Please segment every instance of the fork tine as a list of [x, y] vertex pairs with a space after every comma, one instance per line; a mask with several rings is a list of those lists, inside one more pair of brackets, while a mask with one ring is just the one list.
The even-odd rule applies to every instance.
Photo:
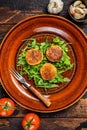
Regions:
[[39, 92], [37, 91], [39, 90], [37, 90], [27, 82], [25, 78], [24, 78], [19, 74], [18, 73], [14, 68], [10, 68], [9, 70], [14, 77], [23, 85], [27, 88], [33, 93], [35, 94], [33, 95], [36, 95], [48, 108], [51, 104], [52, 103]]
[[21, 77], [15, 69], [11, 68], [8, 70], [10, 71], [12, 75], [15, 75], [13, 76], [19, 80], [20, 76]]
[[14, 72], [16, 74], [20, 77], [22, 77], [13, 67], [12, 69]]

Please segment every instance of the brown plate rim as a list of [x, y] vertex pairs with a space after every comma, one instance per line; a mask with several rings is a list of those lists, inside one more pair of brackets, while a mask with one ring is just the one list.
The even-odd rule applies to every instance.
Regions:
[[[22, 23], [27, 20], [32, 19], [30, 18], [35, 18], [39, 16], [39, 17], [42, 16], [46, 16], [47, 17], [48, 16], [57, 17], [61, 19], [63, 19], [70, 23], [80, 31], [80, 33], [82, 33], [83, 34], [85, 39], [87, 39], [87, 37], [85, 33], [76, 25], [70, 21], [65, 18], [58, 16], [56, 16], [44, 14], [45, 15], [39, 15], [33, 16], [29, 18], [27, 18], [23, 20], [18, 23], [13, 27], [12, 27], [8, 33], [7, 33], [2, 41], [0, 48], [1, 49], [3, 45], [4, 40], [5, 42], [6, 37], [8, 37], [8, 36], [11, 32], [13, 30]], [[34, 110], [34, 111], [38, 112], [47, 113], [54, 112], [58, 111], [63, 110], [71, 106], [77, 102], [84, 94], [86, 92], [87, 88], [83, 90], [82, 95], [81, 93], [77, 99], [74, 100], [76, 101], [74, 101], [63, 108], [57, 110], [49, 111], [39, 111], [41, 110], [37, 111], [39, 110]], [[1, 80], [1, 83], [3, 87], [8, 94], [16, 103], [25, 108], [28, 109], [28, 108], [18, 102], [9, 94], [5, 88], [4, 83], [3, 84]], [[33, 110], [32, 109], [29, 108], [29, 110]], [[0, 67], [0, 69], [1, 69], [1, 68]]]

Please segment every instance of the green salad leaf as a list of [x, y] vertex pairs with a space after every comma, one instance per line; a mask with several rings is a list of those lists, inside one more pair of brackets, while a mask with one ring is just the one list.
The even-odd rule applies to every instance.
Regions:
[[[67, 71], [71, 69], [73, 66], [73, 64], [71, 64], [70, 57], [68, 55], [68, 49], [67, 45], [70, 43], [67, 43], [63, 40], [58, 37], [54, 37], [56, 38], [53, 38], [52, 42], [48, 42], [48, 40], [46, 40], [46, 41], [42, 43], [39, 43], [35, 40], [37, 39], [33, 39], [29, 40], [29, 38], [26, 42], [26, 46], [18, 56], [18, 60], [17, 67], [18, 65], [21, 69], [20, 68], [20, 73], [21, 75], [26, 74], [27, 74], [27, 75], [29, 79], [33, 79], [35, 84], [37, 87], [48, 88], [52, 88], [57, 86], [59, 84], [57, 83], [68, 82], [71, 80], [68, 78], [63, 76], [62, 74]], [[43, 53], [43, 58], [42, 62], [37, 65], [29, 65], [26, 61], [25, 57], [26, 55], [26, 51], [31, 48], [38, 49]], [[43, 79], [42, 78], [40, 74], [40, 68], [46, 63], [48, 62], [51, 63], [57, 68], [57, 76], [51, 80], [48, 81]], [[60, 61], [59, 62], [55, 62], [53, 63], [49, 61], [48, 60], [46, 56], [46, 50], [52, 45], [57, 45], [61, 47], [63, 51], [63, 55]], [[32, 42], [32, 43], [30, 42], [31, 40]]]

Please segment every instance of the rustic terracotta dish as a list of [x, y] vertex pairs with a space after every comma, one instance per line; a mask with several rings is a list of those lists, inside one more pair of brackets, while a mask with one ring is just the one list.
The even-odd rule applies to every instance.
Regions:
[[[61, 17], [54, 16], [50, 15], [38, 15], [40, 16], [35, 16], [24, 20], [19, 23], [11, 29], [4, 39], [1, 46], [0, 65], [1, 80], [3, 87], [9, 95], [15, 101], [20, 105], [28, 109], [35, 111], [44, 113], [47, 112], [53, 112], [65, 109], [75, 103], [84, 93], [86, 89], [87, 81], [87, 40], [86, 36], [79, 28], [69, 21]], [[17, 69], [17, 64], [16, 66], [17, 60], [17, 56], [23, 46], [23, 40], [30, 37], [34, 37], [42, 41], [47, 37], [48, 35], [49, 39], [55, 36], [58, 36], [68, 42], [72, 43], [70, 46], [70, 54], [71, 60], [74, 64], [74, 68], [69, 74], [71, 81], [63, 88], [59, 91], [53, 90], [53, 94], [50, 91], [48, 95], [43, 95], [46, 96], [52, 103], [52, 105], [48, 108], [45, 107], [41, 101], [40, 101], [35, 97], [26, 89], [16, 81], [16, 80], [10, 73], [8, 69], [11, 67], [13, 67]], [[39, 89], [39, 91], [41, 91], [42, 92], [43, 91]], [[32, 84], [34, 84], [33, 81]]]

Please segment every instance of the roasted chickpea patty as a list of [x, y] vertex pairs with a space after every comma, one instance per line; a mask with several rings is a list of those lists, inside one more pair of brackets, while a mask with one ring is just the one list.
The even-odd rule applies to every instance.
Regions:
[[57, 70], [55, 66], [50, 63], [46, 63], [41, 67], [40, 72], [41, 75], [44, 80], [50, 80], [54, 78], [57, 74]]
[[43, 57], [43, 55], [41, 51], [36, 49], [29, 49], [31, 50], [27, 50], [26, 55], [26, 57], [25, 57], [28, 64], [32, 65], [36, 65], [40, 63], [42, 61]]
[[57, 45], [53, 45], [47, 49], [46, 53], [46, 57], [47, 57], [49, 61], [54, 62], [58, 62], [62, 57], [63, 53], [62, 48]]

